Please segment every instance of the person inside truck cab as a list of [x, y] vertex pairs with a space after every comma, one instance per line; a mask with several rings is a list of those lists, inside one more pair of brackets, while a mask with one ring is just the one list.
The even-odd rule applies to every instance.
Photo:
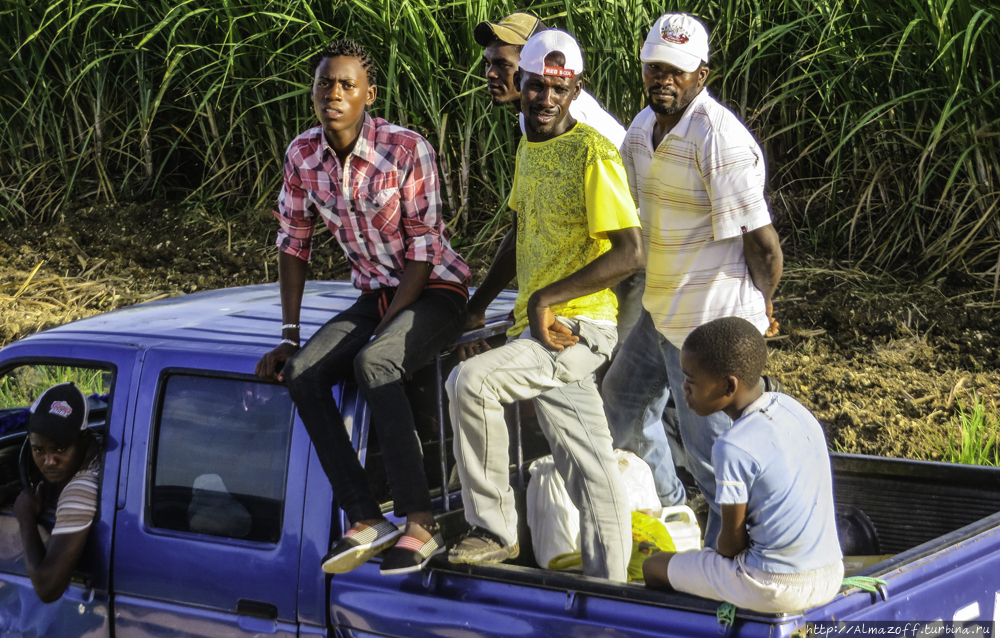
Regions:
[[[37, 485], [25, 488], [15, 500], [14, 512], [19, 524], [27, 572], [35, 591], [43, 602], [49, 603], [59, 599], [65, 591], [84, 549], [89, 531], [97, 510], [100, 441], [87, 429], [88, 401], [80, 389], [73, 383], [63, 383], [47, 389], [31, 407], [28, 425], [28, 436], [32, 460], [44, 478]], [[47, 545], [39, 531], [39, 519], [44, 503], [56, 501], [55, 520]]]
[[457, 464], [470, 534], [449, 551], [449, 561], [472, 564], [501, 562], [519, 555], [514, 493], [509, 481], [508, 433], [502, 404], [531, 399], [571, 498], [580, 511], [583, 573], [624, 582], [631, 549], [630, 517], [594, 372], [609, 359], [616, 340], [616, 301], [609, 288], [644, 264], [641, 233], [618, 150], [598, 131], [573, 117], [570, 106], [582, 90], [583, 55], [575, 39], [566, 32], [548, 29], [531, 37], [520, 52], [521, 100], [527, 131], [519, 146], [509, 204], [515, 212], [514, 241], [506, 241], [470, 303], [468, 330], [484, 326], [487, 306], [515, 276], [519, 291], [507, 344], [491, 351], [483, 341], [462, 349], [465, 360], [454, 369], [447, 382]]
[[[319, 52], [311, 62], [313, 108], [319, 124], [296, 137], [287, 148], [283, 185], [277, 205], [280, 288], [283, 321], [280, 344], [260, 360], [255, 371], [264, 380], [285, 381], [336, 497], [353, 525], [322, 560], [323, 571], [341, 574], [356, 568], [378, 552], [392, 547], [380, 566], [383, 574], [415, 572], [446, 547], [434, 518], [413, 412], [403, 388], [403, 378], [424, 366], [460, 335], [466, 321], [469, 269], [451, 245], [443, 217], [435, 151], [421, 135], [367, 114], [366, 109], [376, 100], [376, 69], [370, 54], [351, 40], [338, 40]], [[306, 341], [301, 336], [299, 316], [315, 226], [321, 218], [340, 245], [351, 268], [352, 283], [361, 293], [356, 303], [327, 322]], [[384, 456], [396, 515], [407, 519], [405, 533], [385, 519], [347, 432], [330, 388], [352, 375], [368, 404]]]
[[711, 452], [722, 519], [716, 547], [674, 554], [666, 552], [653, 555], [642, 564], [647, 587], [678, 590], [704, 597], [729, 602], [739, 607], [767, 613], [791, 613], [829, 602], [841, 588], [844, 570], [834, 507], [831, 465], [824, 430], [808, 410], [792, 398], [779, 392], [762, 392], [758, 381], [767, 361], [767, 347], [759, 328], [743, 318], [727, 317], [711, 321], [694, 330], [685, 340], [679, 357], [684, 376], [683, 388], [685, 403], [701, 417], [723, 411], [734, 423], [716, 439]]

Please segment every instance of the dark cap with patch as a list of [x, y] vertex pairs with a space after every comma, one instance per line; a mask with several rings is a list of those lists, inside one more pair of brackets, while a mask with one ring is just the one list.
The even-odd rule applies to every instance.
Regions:
[[506, 44], [523, 46], [531, 36], [547, 28], [539, 18], [529, 11], [515, 12], [496, 23], [485, 21], [478, 24], [474, 31], [474, 39], [480, 46], [487, 47], [496, 39]]
[[49, 387], [31, 406], [27, 432], [45, 435], [64, 448], [70, 446], [79, 438], [81, 431], [86, 430], [89, 407], [88, 402], [82, 391], [72, 381]]

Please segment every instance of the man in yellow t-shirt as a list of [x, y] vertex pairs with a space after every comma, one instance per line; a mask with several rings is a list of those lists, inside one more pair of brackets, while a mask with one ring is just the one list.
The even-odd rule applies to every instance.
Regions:
[[513, 491], [509, 484], [508, 435], [501, 404], [532, 399], [558, 469], [581, 516], [581, 548], [585, 574], [624, 582], [631, 549], [630, 519], [602, 403], [595, 384], [594, 371], [609, 358], [616, 341], [616, 298], [608, 288], [644, 265], [640, 226], [619, 152], [603, 135], [569, 115], [569, 106], [581, 90], [582, 54], [575, 40], [565, 32], [550, 29], [529, 38], [520, 55], [522, 112], [526, 114], [526, 137], [520, 143], [510, 205], [516, 214], [516, 240], [506, 241], [469, 305], [469, 329], [484, 326], [486, 307], [516, 274], [519, 289], [509, 343], [492, 351], [481, 341], [463, 356], [475, 355], [457, 366], [447, 381], [457, 464], [470, 534], [448, 553], [452, 562], [479, 564], [516, 558], [519, 550]]

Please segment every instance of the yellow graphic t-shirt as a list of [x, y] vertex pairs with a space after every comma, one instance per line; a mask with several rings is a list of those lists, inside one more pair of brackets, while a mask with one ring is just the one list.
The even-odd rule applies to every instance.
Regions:
[[[533, 292], [576, 272], [610, 249], [606, 232], [639, 226], [639, 219], [629, 190], [626, 173], [618, 151], [605, 137], [586, 124], [579, 122], [569, 132], [544, 142], [532, 143], [523, 137], [517, 150], [515, 175], [509, 202], [517, 217], [517, 276], [519, 292], [514, 308], [515, 322], [507, 336], [518, 336], [528, 325], [526, 310], [529, 297]], [[581, 316], [596, 320], [616, 321], [617, 301], [613, 291], [606, 289], [552, 307], [553, 314], [566, 317]]]

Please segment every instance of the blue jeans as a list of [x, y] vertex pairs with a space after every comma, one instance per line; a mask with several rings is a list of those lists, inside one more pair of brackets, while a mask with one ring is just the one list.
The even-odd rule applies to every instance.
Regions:
[[712, 447], [718, 436], [732, 426], [732, 420], [722, 412], [701, 418], [686, 406], [681, 388], [684, 378], [679, 362], [680, 350], [656, 330], [650, 314], [644, 309], [640, 319], [623, 344], [604, 380], [602, 389], [606, 412], [615, 447], [631, 451], [643, 458], [652, 470], [659, 498], [663, 506], [683, 504], [686, 499], [685, 488], [676, 473], [667, 436], [661, 419], [670, 389], [674, 387], [681, 439], [684, 444], [688, 468], [709, 504], [710, 509], [704, 545], [715, 548], [721, 526], [721, 510], [716, 501], [716, 482], [711, 460]]

